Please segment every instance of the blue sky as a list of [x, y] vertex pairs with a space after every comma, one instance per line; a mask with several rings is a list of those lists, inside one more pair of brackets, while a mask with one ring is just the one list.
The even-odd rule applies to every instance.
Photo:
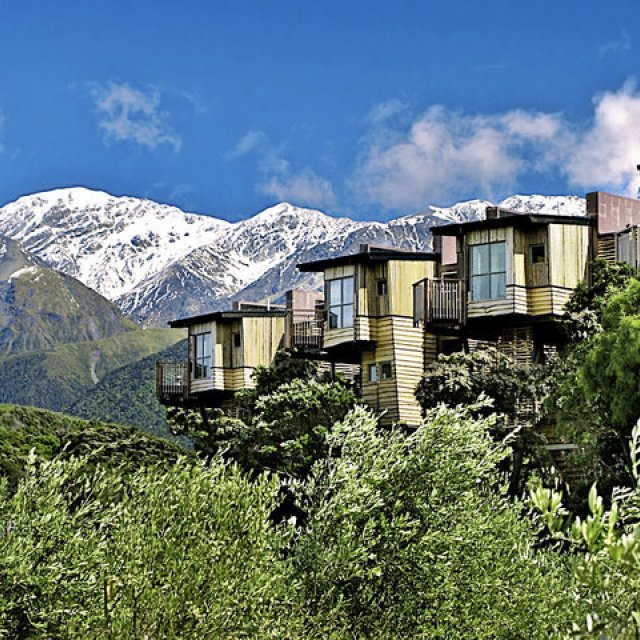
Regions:
[[516, 192], [556, 194], [602, 189], [635, 193], [635, 165], [640, 162], [640, 89], [634, 79], [640, 72], [640, 3], [634, 0], [616, 2], [485, 0], [252, 1], [138, 0], [0, 0], [0, 204], [25, 193], [81, 184], [119, 194], [142, 196], [229, 219], [244, 218], [281, 199], [358, 218], [383, 219], [416, 211], [430, 203], [443, 205], [475, 197], [497, 199]]

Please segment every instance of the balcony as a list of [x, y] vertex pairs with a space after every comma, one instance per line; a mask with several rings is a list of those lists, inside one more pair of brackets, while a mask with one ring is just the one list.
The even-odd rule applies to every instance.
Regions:
[[324, 320], [324, 314], [322, 308], [318, 308], [311, 310], [303, 310], [299, 309], [289, 310], [286, 319], [286, 342], [287, 348], [296, 349], [302, 351], [321, 351], [323, 344]]
[[445, 324], [464, 325], [466, 320], [466, 288], [463, 280], [453, 279], [425, 279], [413, 285], [414, 291], [413, 299], [414, 303], [414, 322], [415, 326], [434, 324]]
[[190, 372], [189, 364], [186, 362], [156, 362], [156, 394], [160, 402], [167, 402], [171, 403], [185, 401], [189, 400]]

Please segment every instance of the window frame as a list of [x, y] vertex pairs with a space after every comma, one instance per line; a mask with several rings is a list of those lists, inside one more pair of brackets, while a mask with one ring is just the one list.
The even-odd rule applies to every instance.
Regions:
[[[394, 379], [393, 361], [381, 361], [379, 364], [379, 380], [382, 382]], [[385, 375], [385, 368], [388, 367], [388, 375]]]
[[[370, 363], [368, 366], [368, 382], [372, 384], [379, 382], [378, 367], [377, 363]], [[372, 376], [372, 372], [375, 374]]]
[[[471, 296], [471, 301], [476, 302], [492, 300], [501, 300], [506, 299], [507, 275], [507, 244], [505, 240], [488, 242], [469, 245], [469, 280]], [[486, 271], [474, 273], [474, 250], [478, 250], [482, 247], [488, 247], [488, 266]], [[496, 247], [501, 244], [503, 251], [503, 268], [500, 270], [493, 270], [492, 259], [493, 252], [491, 247]], [[488, 297], [478, 297], [474, 285], [475, 280], [480, 278], [488, 278]], [[503, 276], [503, 284], [501, 288], [501, 295], [493, 295], [494, 283], [499, 281], [499, 276]]]
[[211, 330], [193, 334], [193, 380], [207, 379], [212, 377], [213, 361], [213, 338]]
[[386, 277], [384, 278], [378, 278], [376, 281], [376, 292], [379, 297], [388, 296], [388, 282]]
[[[543, 243], [538, 243], [530, 244], [529, 246], [531, 265], [539, 264], [547, 264], [548, 260], [547, 255], [546, 243], [542, 242]], [[543, 252], [543, 257], [544, 259], [540, 261], [536, 261], [534, 258], [534, 250], [540, 249], [538, 248], [542, 248]]]
[[[355, 276], [352, 275], [329, 279], [325, 281], [325, 298], [327, 301], [327, 321], [329, 330], [349, 328], [353, 328], [354, 324], [356, 291], [355, 290]], [[340, 302], [336, 304], [333, 302], [331, 293], [332, 283], [340, 282]], [[351, 298], [350, 302], [345, 302], [345, 282], [351, 281]], [[351, 308], [350, 320], [346, 320], [350, 315], [345, 314], [345, 310]], [[333, 318], [336, 318], [334, 326]]]

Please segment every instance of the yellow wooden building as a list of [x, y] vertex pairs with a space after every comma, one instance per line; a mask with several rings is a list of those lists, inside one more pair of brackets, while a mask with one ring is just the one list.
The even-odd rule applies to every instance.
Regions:
[[479, 343], [493, 343], [523, 363], [539, 360], [561, 339], [558, 322], [564, 314], [564, 308], [576, 286], [587, 279], [591, 253], [591, 229], [588, 217], [528, 214], [490, 207], [485, 220], [434, 227], [432, 231], [439, 244], [441, 258], [438, 277], [426, 279], [416, 285], [414, 291], [414, 320], [425, 328], [425, 354], [430, 354], [470, 348]]
[[589, 279], [589, 265], [595, 257], [626, 262], [640, 269], [640, 201], [600, 192], [587, 194], [586, 216], [539, 215], [488, 207], [485, 220], [433, 227], [434, 253], [404, 251], [393, 248], [361, 245], [359, 252], [297, 265], [301, 271], [323, 273], [325, 291], [288, 291], [284, 307], [238, 304], [235, 309], [173, 321], [170, 326], [187, 328], [189, 337], [188, 363], [158, 363], [157, 384], [158, 396], [164, 404], [204, 408], [229, 406], [235, 392], [253, 386], [252, 373], [258, 365], [270, 365], [278, 349], [286, 349], [295, 356], [324, 362], [333, 369], [356, 372], [356, 386], [364, 403], [382, 415], [381, 422], [418, 426], [422, 414], [413, 394], [425, 368], [435, 361], [437, 355], [492, 343], [523, 364], [540, 361], [562, 340], [561, 323], [565, 306], [576, 286]]
[[333, 363], [352, 363], [360, 368], [360, 392], [363, 401], [376, 412], [384, 412], [381, 423], [398, 423], [414, 426], [420, 423], [421, 411], [413, 394], [424, 369], [422, 345], [424, 332], [413, 321], [412, 283], [425, 278], [434, 278], [438, 267], [438, 255], [431, 253], [411, 252], [362, 244], [358, 253], [298, 265], [299, 270], [307, 272], [322, 272], [324, 277], [324, 310], [321, 349], [324, 358]]
[[257, 366], [271, 364], [276, 352], [285, 347], [285, 323], [286, 311], [284, 307], [264, 307], [252, 304], [239, 304], [234, 310], [218, 312], [176, 320], [170, 323], [171, 328], [186, 328], [188, 332], [188, 361], [175, 363], [163, 362], [157, 364], [157, 395], [164, 404], [203, 408], [222, 407], [230, 403], [235, 393], [254, 384], [252, 374]]

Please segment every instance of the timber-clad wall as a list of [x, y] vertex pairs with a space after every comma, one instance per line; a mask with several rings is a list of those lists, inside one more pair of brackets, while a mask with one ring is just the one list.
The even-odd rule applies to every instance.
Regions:
[[[502, 299], [473, 301], [469, 289], [467, 311], [469, 319], [495, 315], [515, 314], [536, 316], [545, 315], [562, 315], [572, 292], [579, 283], [586, 281], [588, 270], [590, 228], [584, 225], [550, 224], [539, 228], [523, 230], [512, 227], [473, 231], [465, 236], [464, 250], [459, 257], [459, 270], [469, 278], [468, 254], [472, 245], [505, 241], [506, 296]], [[546, 262], [532, 263], [532, 248], [535, 244], [544, 246]]]
[[[376, 412], [387, 411], [381, 421], [383, 424], [400, 423], [416, 427], [421, 421], [421, 411], [414, 394], [424, 369], [423, 354], [423, 332], [421, 328], [413, 326], [412, 318], [390, 317], [373, 319], [371, 323], [377, 337], [375, 349], [362, 353], [362, 400]], [[374, 364], [378, 366], [383, 362], [391, 362], [393, 374], [391, 379], [371, 383], [368, 378], [369, 365]]]
[[[190, 393], [194, 394], [212, 391], [222, 391], [233, 392], [252, 387], [254, 383], [252, 375], [255, 368], [260, 365], [267, 366], [271, 363], [277, 350], [284, 347], [284, 328], [285, 318], [281, 316], [265, 316], [261, 317], [247, 317], [224, 321], [195, 324], [189, 327], [189, 360], [192, 364], [195, 358], [193, 336], [203, 333], [212, 333], [212, 372], [210, 377], [191, 380]], [[239, 335], [240, 344], [236, 345], [235, 335]]]

